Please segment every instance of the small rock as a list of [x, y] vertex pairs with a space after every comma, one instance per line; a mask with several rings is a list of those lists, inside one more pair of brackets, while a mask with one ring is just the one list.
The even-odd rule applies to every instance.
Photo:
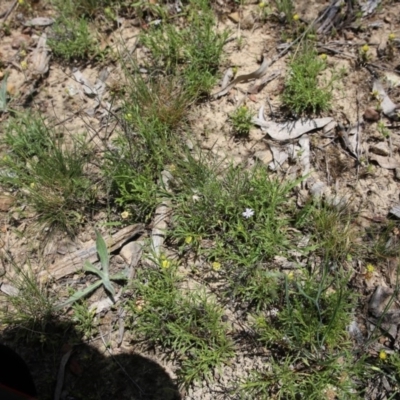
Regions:
[[13, 196], [7, 195], [0, 195], [0, 211], [6, 212], [11, 208], [15, 201], [15, 199]]
[[30, 38], [28, 36], [24, 35], [19, 35], [15, 37], [14, 37], [12, 41], [11, 46], [14, 49], [18, 49], [22, 47], [24, 48], [28, 47], [29, 42]]
[[384, 22], [389, 23], [391, 23], [391, 19], [387, 16], [385, 17], [384, 18]]
[[239, 23], [240, 19], [240, 16], [238, 12], [235, 12], [230, 14], [229, 13], [228, 17], [231, 21], [235, 23]]
[[371, 144], [369, 148], [369, 151], [375, 154], [377, 154], [383, 156], [389, 156], [390, 152], [388, 145], [384, 142], [382, 142], [375, 144]]
[[355, 35], [354, 36], [354, 32], [350, 31], [344, 31], [344, 35], [345, 39], [349, 41], [354, 39]]
[[120, 256], [124, 259], [126, 263], [132, 266], [135, 266], [139, 261], [142, 255], [143, 243], [139, 242], [130, 242], [121, 248], [120, 252]]
[[255, 21], [251, 13], [245, 13], [241, 21], [241, 28], [247, 30], [252, 29], [254, 26]]
[[365, 111], [363, 116], [366, 121], [375, 122], [379, 120], [380, 118], [380, 113], [372, 107], [368, 107]]
[[400, 168], [396, 168], [395, 171], [395, 178], [398, 180], [400, 180]]
[[273, 156], [270, 150], [262, 150], [261, 151], [257, 151], [254, 155], [254, 159], [261, 161], [263, 164], [267, 165], [273, 160]]

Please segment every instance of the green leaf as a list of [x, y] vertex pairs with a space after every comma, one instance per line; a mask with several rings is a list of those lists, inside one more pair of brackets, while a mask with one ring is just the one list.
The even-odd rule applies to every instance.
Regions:
[[108, 272], [109, 262], [109, 256], [107, 246], [103, 238], [100, 233], [96, 230], [96, 248], [100, 259], [100, 263], [103, 271], [106, 276], [108, 277], [109, 271]]
[[115, 295], [115, 291], [108, 276], [106, 278], [105, 275], [102, 281], [103, 284], [106, 289], [112, 296], [113, 298]]
[[104, 275], [103, 272], [94, 266], [88, 261], [86, 261], [84, 265], [83, 270], [86, 272], [90, 272], [95, 274], [101, 278], [103, 280]]
[[113, 275], [108, 278], [112, 281], [120, 281], [124, 280], [124, 281], [128, 280], [128, 278], [125, 273], [120, 273]]
[[86, 296], [92, 292], [100, 286], [101, 286], [102, 282], [103, 281], [99, 280], [82, 291], [78, 291], [75, 293], [67, 300], [65, 302], [55, 306], [55, 310], [59, 310], [65, 307]]

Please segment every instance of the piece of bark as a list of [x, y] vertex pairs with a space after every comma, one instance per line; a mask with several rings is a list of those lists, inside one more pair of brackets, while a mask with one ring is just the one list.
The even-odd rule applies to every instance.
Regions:
[[[96, 262], [98, 258], [95, 239], [86, 244], [84, 248], [66, 256], [47, 271], [42, 271], [39, 275], [40, 280], [45, 281], [50, 278], [59, 279], [76, 272], [81, 269], [85, 261]], [[137, 235], [144, 232], [144, 224], [135, 224], [124, 228], [112, 236], [105, 236], [104, 239], [107, 245], [108, 250], [110, 253], [116, 250], [132, 238]]]

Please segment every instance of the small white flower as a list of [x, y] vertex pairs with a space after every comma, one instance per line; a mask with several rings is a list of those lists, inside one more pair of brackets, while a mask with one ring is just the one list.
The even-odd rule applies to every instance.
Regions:
[[270, 316], [275, 317], [278, 315], [279, 311], [277, 308], [272, 308], [269, 312]]
[[243, 217], [247, 219], [253, 216], [254, 214], [254, 210], [250, 209], [251, 208], [246, 208], [244, 212], [242, 213]]

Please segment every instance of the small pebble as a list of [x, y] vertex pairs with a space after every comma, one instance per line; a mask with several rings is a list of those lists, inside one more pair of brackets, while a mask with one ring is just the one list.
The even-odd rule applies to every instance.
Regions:
[[370, 107], [366, 109], [363, 116], [366, 121], [375, 122], [379, 120], [380, 118], [380, 113], [373, 108], [374, 107]]

